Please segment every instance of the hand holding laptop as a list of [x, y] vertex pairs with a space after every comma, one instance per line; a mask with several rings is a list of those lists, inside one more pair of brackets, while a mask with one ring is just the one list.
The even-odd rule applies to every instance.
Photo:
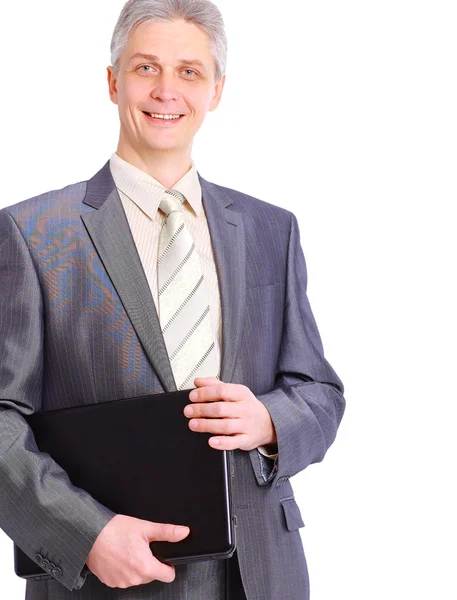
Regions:
[[120, 514], [117, 514], [111, 519], [98, 536], [93, 546], [86, 563], [88, 567], [103, 583], [109, 587], [125, 588], [145, 584], [155, 580], [170, 583], [175, 579], [175, 568], [171, 565], [166, 565], [155, 558], [151, 551], [149, 544], [153, 541], [179, 542], [187, 537], [190, 531], [188, 527], [177, 526], [170, 524], [157, 523]]
[[192, 431], [216, 434], [207, 441], [211, 447], [220, 450], [232, 450], [239, 449], [247, 451], [263, 446], [271, 446], [268, 449], [271, 454], [277, 453], [277, 436], [271, 417], [266, 407], [252, 392], [247, 386], [240, 384], [226, 383], [214, 377], [204, 378], [200, 377], [194, 380], [196, 387], [189, 395], [190, 404], [185, 407], [184, 415], [190, 419], [189, 426]]
[[[214, 451], [208, 444], [209, 433], [195, 434], [189, 427], [189, 422], [182, 412], [189, 403], [188, 389], [33, 413], [27, 417], [40, 451], [49, 454], [66, 473], [74, 486], [85, 491], [114, 514], [87, 552], [86, 559], [88, 570], [108, 586], [125, 587], [158, 579], [165, 583], [174, 579], [173, 565], [212, 559], [228, 559], [236, 549], [236, 523], [232, 505], [231, 480], [235, 476], [232, 456], [227, 452]], [[15, 544], [15, 571], [19, 577], [44, 579], [52, 577], [34, 559]], [[188, 525], [181, 536], [163, 530], [164, 524]], [[45, 556], [56, 557], [52, 548]]]

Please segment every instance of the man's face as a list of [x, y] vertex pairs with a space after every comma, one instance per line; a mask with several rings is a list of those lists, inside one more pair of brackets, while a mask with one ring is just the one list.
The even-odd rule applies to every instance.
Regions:
[[[111, 100], [118, 105], [121, 126], [120, 145], [123, 149], [141, 156], [147, 155], [151, 151], [190, 151], [193, 138], [200, 127], [208, 111], [214, 110], [219, 103], [225, 78], [216, 85], [214, 60], [211, 53], [209, 37], [203, 31], [193, 24], [181, 21], [142, 24], [131, 33], [127, 46], [120, 58], [118, 73], [114, 73], [112, 67], [108, 67], [108, 79]], [[172, 116], [180, 115], [179, 119], [166, 119], [150, 116], [154, 114]]]

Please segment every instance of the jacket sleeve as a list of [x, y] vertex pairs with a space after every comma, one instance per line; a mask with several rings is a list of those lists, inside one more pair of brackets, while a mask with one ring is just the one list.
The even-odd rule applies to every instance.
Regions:
[[304, 255], [300, 243], [299, 229], [296, 217], [291, 213], [291, 223], [287, 260], [283, 328], [274, 389], [256, 397], [266, 405], [276, 430], [278, 454], [274, 462], [260, 455], [257, 449], [250, 451], [251, 462], [259, 485], [278, 484], [297, 474], [311, 464], [321, 461], [334, 440], [344, 412], [345, 405], [343, 384], [325, 358], [321, 339], [307, 297], [307, 273]]
[[85, 562], [98, 534], [115, 514], [84, 491], [73, 486], [66, 473], [47, 453], [41, 453], [37, 447], [33, 434], [24, 417], [41, 409], [43, 382], [44, 323], [43, 302], [39, 281], [27, 244], [11, 215], [5, 209], [0, 211], [0, 492], [0, 527], [31, 559], [38, 563], [41, 557], [56, 565], [50, 574], [69, 590], [81, 588], [89, 571]]

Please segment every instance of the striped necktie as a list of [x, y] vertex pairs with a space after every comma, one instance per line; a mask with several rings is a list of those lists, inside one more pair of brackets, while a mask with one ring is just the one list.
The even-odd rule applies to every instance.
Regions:
[[159, 318], [177, 389], [189, 389], [194, 387], [194, 378], [199, 377], [218, 377], [218, 366], [216, 362], [215, 343], [210, 318], [210, 309], [201, 264], [191, 236], [184, 222], [183, 204], [185, 200], [184, 196], [176, 190], [165, 190], [159, 208], [168, 216], [159, 235], [158, 264], [157, 272], [158, 280], [158, 294]]

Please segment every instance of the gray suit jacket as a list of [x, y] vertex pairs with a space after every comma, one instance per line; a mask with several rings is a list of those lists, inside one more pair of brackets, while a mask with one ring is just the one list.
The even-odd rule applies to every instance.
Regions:
[[[39, 554], [55, 564], [54, 583], [68, 598], [91, 598], [85, 562], [96, 538], [114, 513], [71, 483], [65, 472], [46, 454], [40, 453], [23, 416], [35, 412], [175, 390], [175, 383], [151, 293], [107, 162], [93, 178], [0, 210], [0, 528], [33, 559]], [[274, 467], [256, 451], [234, 451], [235, 472], [233, 488], [240, 568], [248, 600], [303, 600], [309, 596], [306, 563], [298, 530], [303, 524], [289, 478], [322, 458], [333, 441], [344, 411], [343, 385], [324, 357], [322, 344], [306, 295], [307, 276], [297, 221], [293, 213], [241, 193], [208, 182], [201, 178], [203, 201], [214, 251], [221, 296], [223, 328], [221, 381], [245, 384], [266, 406], [276, 427], [279, 457]], [[105, 587], [103, 598], [154, 598], [154, 581], [135, 595], [134, 589], [116, 590]], [[45, 598], [42, 582], [27, 583], [27, 599]]]

